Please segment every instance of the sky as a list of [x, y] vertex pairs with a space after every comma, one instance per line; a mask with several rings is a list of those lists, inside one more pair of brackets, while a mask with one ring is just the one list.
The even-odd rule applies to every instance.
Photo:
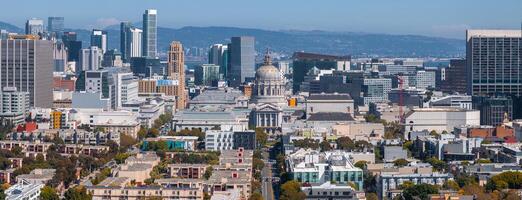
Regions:
[[86, 29], [101, 28], [124, 21], [140, 22], [144, 9], [152, 8], [158, 10], [158, 24], [163, 27], [180, 28], [186, 26], [225, 26], [251, 28], [258, 28], [272, 30], [317, 30], [341, 32], [355, 32], [422, 35], [464, 39], [466, 29], [475, 28], [520, 29], [522, 18], [522, 0], [19, 0], [5, 1], [0, 2], [0, 20], [23, 28], [26, 19], [35, 17], [45, 19], [49, 16], [65, 16], [65, 28], [81, 28]]

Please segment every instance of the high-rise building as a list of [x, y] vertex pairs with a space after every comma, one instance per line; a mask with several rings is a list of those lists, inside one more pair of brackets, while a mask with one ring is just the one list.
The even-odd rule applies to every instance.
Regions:
[[63, 37], [62, 35], [62, 40], [64, 44], [67, 49], [67, 60], [69, 61], [73, 61], [78, 63], [80, 60], [80, 55], [82, 48], [82, 43], [81, 41], [77, 41], [77, 34], [74, 32], [64, 32]]
[[132, 58], [137, 57], [141, 57], [142, 55], [142, 30], [137, 28], [129, 28], [128, 30], [127, 28], [126, 39], [127, 39], [126, 44], [125, 53], [122, 52], [122, 54], [125, 54], [126, 62], [129, 62], [131, 57]]
[[128, 47], [127, 43], [129, 35], [128, 36], [129, 31], [132, 27], [132, 23], [127, 21], [125, 22], [121, 22], [120, 25], [120, 50], [122, 54], [124, 62], [125, 60], [126, 62], [128, 58], [127, 55]]
[[142, 46], [143, 50], [142, 51], [143, 56], [148, 57], [153, 57], [151, 58], [157, 57], [157, 10], [153, 9], [147, 9], [143, 15], [143, 36], [142, 41], [143, 39]]
[[242, 83], [249, 80], [254, 78], [255, 74], [255, 41], [254, 37], [241, 36], [243, 37], [231, 37], [231, 46], [229, 47], [230, 55], [230, 69], [228, 72], [228, 77], [231, 86], [238, 86]]
[[178, 109], [184, 109], [186, 105], [185, 82], [184, 54], [183, 47], [180, 42], [175, 41], [170, 44], [170, 47], [168, 53], [168, 60], [167, 75], [169, 79], [173, 80], [177, 80], [178, 84], [175, 94], [177, 97], [176, 101]]
[[467, 42], [466, 53], [468, 89], [469, 94], [474, 95], [492, 95], [497, 94], [514, 95], [518, 96], [522, 95], [522, 30], [467, 30]]
[[29, 110], [29, 93], [25, 92], [17, 91], [17, 87], [3, 87], [0, 93], [0, 99], [2, 100], [0, 103], [0, 119], [7, 120], [14, 124], [19, 124], [24, 121], [25, 117]]
[[26, 34], [37, 35], [43, 34], [45, 30], [44, 29], [44, 21], [40, 19], [35, 18], [31, 18], [33, 19], [27, 20], [25, 27]]
[[102, 52], [103, 55], [107, 50], [107, 32], [103, 30], [99, 30], [95, 29], [92, 31], [91, 40], [91, 46], [95, 46], [99, 48]]
[[64, 30], [64, 17], [48, 17], [48, 22], [47, 31], [52, 34], [53, 34], [53, 36], [57, 38], [61, 38], [61, 36]]
[[77, 63], [76, 67], [76, 73], [80, 73], [81, 71], [92, 70], [97, 70], [101, 67], [102, 59], [103, 54], [101, 49], [100, 49], [96, 46], [91, 46], [90, 48], [81, 50], [81, 54], [79, 63]]
[[67, 65], [67, 51], [64, 43], [60, 41], [57, 41], [53, 43], [53, 53], [54, 67], [54, 71], [58, 72], [62, 72], [66, 70], [65, 69]]
[[113, 75], [115, 88], [114, 93], [115, 97], [115, 101], [114, 105], [117, 109], [121, 108], [123, 104], [138, 100], [138, 78], [136, 77], [131, 73], [114, 73]]
[[209, 64], [212, 64], [220, 66], [219, 71], [222, 77], [226, 77], [227, 76], [228, 62], [228, 47], [227, 45], [219, 44], [215, 44], [210, 47], [210, 49], [208, 53]]
[[195, 80], [196, 84], [201, 85], [211, 86], [215, 81], [216, 84], [220, 77], [220, 70], [219, 72], [220, 67], [219, 65], [211, 64], [204, 64], [195, 68]]
[[464, 59], [451, 59], [450, 62], [449, 66], [445, 69], [445, 80], [442, 81], [441, 87], [441, 91], [446, 93], [450, 93], [457, 92], [461, 94], [465, 94], [467, 91], [467, 81], [466, 64], [466, 60]]
[[[0, 40], [0, 87], [16, 87], [18, 91], [29, 92], [29, 97], [30, 106], [49, 108], [52, 106], [53, 96], [52, 90], [53, 82], [53, 70], [54, 66], [53, 57], [53, 46], [52, 41], [46, 40], [37, 40], [29, 36], [18, 39]], [[18, 52], [16, 53], [7, 53], [9, 52]]]

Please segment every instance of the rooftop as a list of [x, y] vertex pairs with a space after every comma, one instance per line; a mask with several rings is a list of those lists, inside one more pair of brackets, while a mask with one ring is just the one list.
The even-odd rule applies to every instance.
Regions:
[[331, 94], [326, 94], [322, 93], [324, 94], [311, 94], [308, 98], [308, 100], [353, 100], [351, 96], [348, 94], [339, 94], [335, 93]]
[[354, 121], [353, 117], [349, 114], [348, 113], [336, 112], [320, 112], [318, 113], [312, 113], [308, 119], [308, 121]]

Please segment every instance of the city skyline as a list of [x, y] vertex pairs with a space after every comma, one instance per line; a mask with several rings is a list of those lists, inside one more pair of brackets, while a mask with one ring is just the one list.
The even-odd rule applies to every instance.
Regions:
[[[24, 5], [29, 15], [9, 9], [0, 14], [2, 21], [21, 27], [26, 20], [34, 17], [46, 20], [50, 16], [65, 16], [65, 27], [86, 29], [101, 28], [113, 25], [117, 25], [122, 21], [131, 21], [138, 24], [141, 20], [141, 14], [144, 9], [157, 9], [160, 14], [158, 18], [158, 26], [162, 27], [177, 28], [188, 26], [224, 26], [273, 30], [319, 30], [337, 32], [355, 32], [422, 35], [452, 38], [464, 38], [466, 29], [519, 29], [522, 18], [522, 13], [516, 9], [522, 7], [522, 1], [511, 0], [503, 2], [512, 6], [499, 6], [494, 2], [465, 0], [456, 2], [447, 0], [434, 2], [418, 2], [411, 0], [405, 0], [397, 2], [377, 1], [359, 2], [335, 1], [300, 4], [299, 9], [294, 9], [296, 1], [274, 2], [243, 2], [235, 0], [224, 2], [201, 1], [197, 2], [181, 1], [172, 2], [164, 1], [118, 1], [102, 2], [97, 0], [85, 2], [71, 2], [59, 0], [61, 10], [54, 10], [50, 6], [55, 5], [37, 1]], [[3, 2], [8, 7], [20, 6], [20, 2]], [[73, 9], [80, 6], [84, 9]], [[170, 12], [173, 8], [177, 12]]]

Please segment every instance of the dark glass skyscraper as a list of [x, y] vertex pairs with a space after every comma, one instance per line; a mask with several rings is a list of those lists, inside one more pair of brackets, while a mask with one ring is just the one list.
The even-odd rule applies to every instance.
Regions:
[[121, 22], [120, 27], [120, 49], [122, 56], [123, 60], [126, 61], [130, 58], [127, 57], [127, 51], [130, 51], [126, 48], [128, 48], [127, 42], [129, 39], [129, 35], [128, 33], [130, 32], [129, 29], [132, 28], [132, 24], [129, 22]]
[[244, 36], [240, 37], [231, 37], [231, 43], [229, 47], [230, 55], [230, 71], [228, 71], [228, 80], [231, 86], [238, 86], [250, 78], [253, 78], [255, 75], [255, 41], [254, 37], [249, 37]]
[[96, 46], [103, 51], [101, 52], [104, 53], [107, 51], [107, 43], [108, 45], [107, 36], [107, 32], [103, 30], [99, 30], [95, 29], [92, 31], [91, 40], [91, 46]]
[[69, 61], [74, 61], [78, 64], [80, 63], [78, 63], [80, 60], [80, 54], [82, 47], [82, 43], [81, 41], [77, 41], [77, 34], [74, 32], [64, 32], [63, 37], [62, 35], [62, 40], [64, 43], [65, 47], [66, 47], [68, 52], [67, 59]]
[[143, 56], [152, 58], [157, 57], [157, 10], [151, 9], [147, 9], [143, 15], [143, 34], [142, 41], [143, 39], [142, 46], [143, 50], [142, 51]]
[[47, 31], [52, 34], [57, 38], [60, 38], [64, 30], [64, 17], [48, 17], [48, 22]]

